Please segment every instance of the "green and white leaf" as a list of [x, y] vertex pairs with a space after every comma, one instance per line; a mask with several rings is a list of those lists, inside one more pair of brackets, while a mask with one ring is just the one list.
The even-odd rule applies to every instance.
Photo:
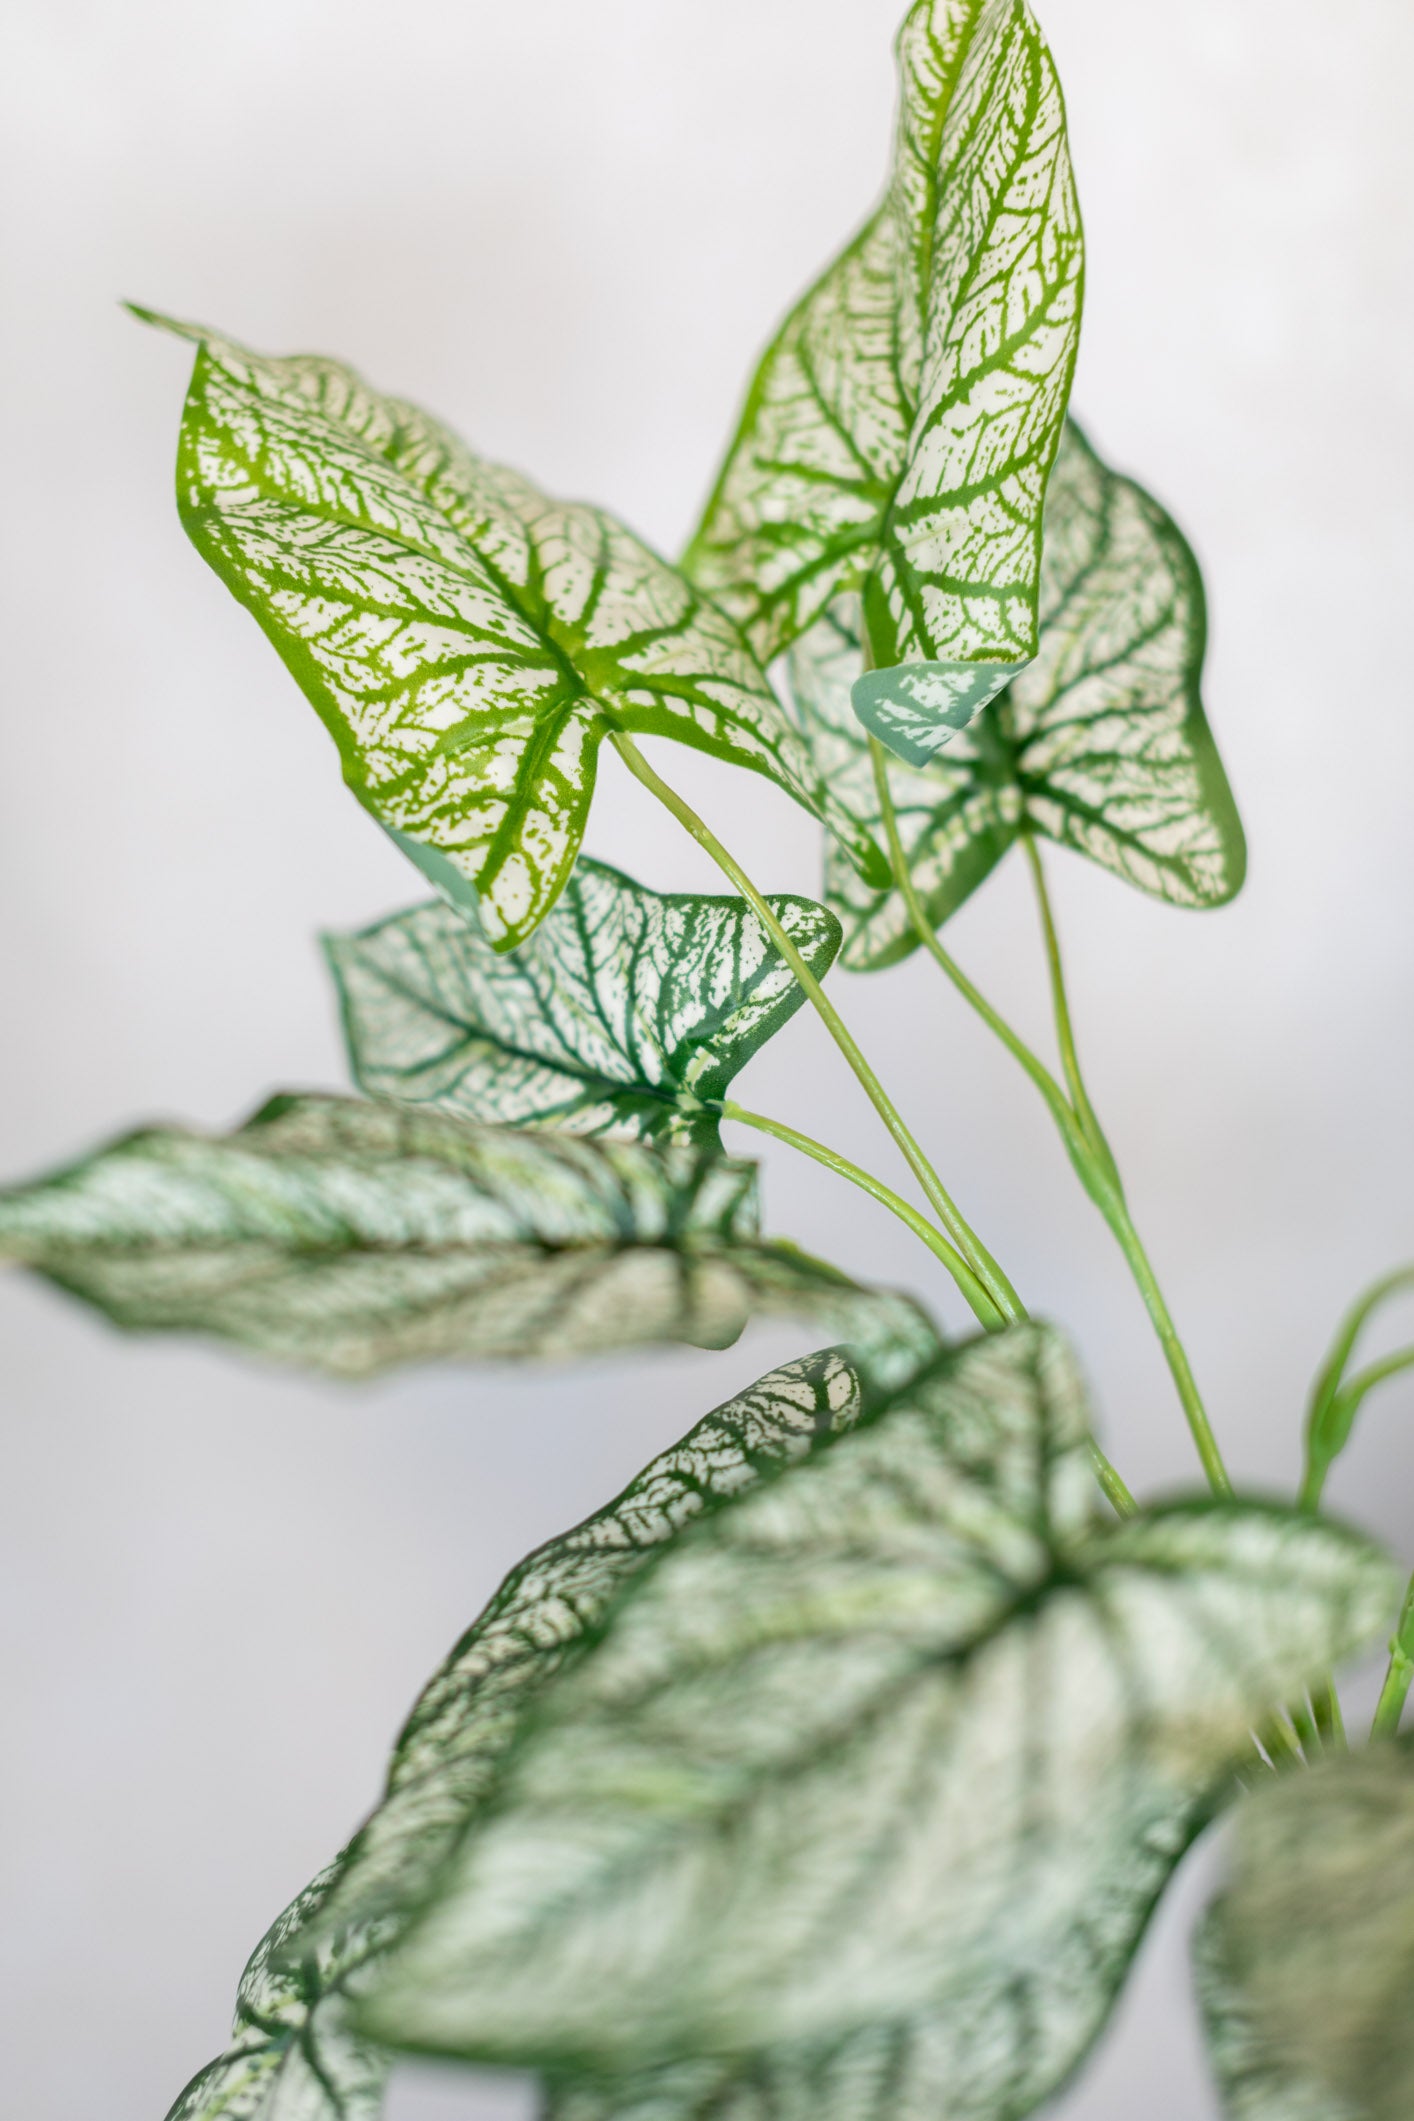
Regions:
[[[441, 902], [418, 907], [355, 935], [325, 939], [341, 998], [354, 1079], [368, 1094], [507, 1125], [551, 1126], [586, 1135], [720, 1148], [716, 1107], [746, 1060], [802, 1005], [804, 994], [754, 912], [739, 898], [657, 894], [604, 865], [584, 858], [546, 922], [511, 956], [497, 953], [469, 921]], [[816, 976], [824, 977], [840, 945], [836, 916], [802, 897], [777, 897], [767, 901]]]
[[[840, 830], [852, 833], [735, 626], [678, 572], [602, 511], [550, 501], [519, 475], [481, 460], [443, 426], [410, 404], [373, 393], [350, 368], [320, 357], [264, 358], [195, 326], [168, 324], [198, 343], [178, 449], [178, 499], [184, 525], [199, 551], [260, 623], [336, 740], [349, 787], [449, 898], [478, 912], [489, 939], [508, 950], [530, 933], [553, 904], [575, 863], [592, 795], [598, 746], [610, 728], [673, 738], [767, 775]], [[877, 850], [860, 842], [857, 857], [877, 871]]]
[[368, 1954], [366, 1939], [352, 1940], [344, 1953], [311, 1942], [309, 1931], [346, 1859], [341, 1859], [318, 1876], [283, 1913], [255, 1950], [240, 1983], [231, 2040], [225, 2051], [195, 2076], [171, 2108], [166, 2121], [378, 2121], [390, 2057], [356, 2036], [349, 2023], [349, 2000], [344, 1988]]
[[[903, 846], [916, 884], [935, 926], [947, 920], [1026, 828], [1073, 849], [1155, 896], [1183, 906], [1214, 906], [1235, 894], [1245, 874], [1245, 842], [1233, 798], [1204, 714], [1200, 684], [1207, 625], [1201, 581], [1193, 556], [1173, 521], [1141, 487], [1104, 466], [1073, 422], [1068, 422], [1046, 499], [1038, 657], [925, 771], [890, 762], [888, 772]], [[820, 769], [865, 830], [882, 831], [873, 763], [849, 695], [862, 659], [857, 604], [841, 599], [796, 646], [790, 664], [793, 695]], [[917, 946], [902, 895], [866, 886], [827, 850], [826, 895], [846, 926], [844, 962], [857, 970], [889, 965]]]
[[917, 0], [899, 33], [900, 109], [892, 178], [879, 211], [793, 311], [760, 365], [722, 473], [684, 564], [740, 621], [763, 661], [790, 645], [841, 591], [863, 589], [872, 670], [856, 684], [860, 716], [901, 756], [922, 764], [1036, 652], [1042, 501], [1069, 394], [1080, 316], [1084, 252], [1059, 85], [1046, 42], [1022, 0]]
[[604, 1617], [581, 1658], [547, 1690], [511, 1755], [493, 1803], [447, 1864], [428, 1910], [373, 1979], [358, 2022], [386, 2043], [577, 2075], [633, 2077], [664, 2064], [743, 2055], [794, 2066], [805, 2050], [830, 2049], [844, 2077], [923, 2016], [929, 2081], [949, 2085], [950, 2113], [1021, 2114], [1062, 2081], [1099, 2029], [1160, 1887], [1247, 1748], [1252, 1721], [1387, 1623], [1395, 1582], [1385, 1557], [1353, 1533], [1268, 1507], [1186, 1504], [1108, 1532], [1096, 1528], [1081, 1389], [1061, 1342], [1028, 1324], [946, 1355], [787, 1475], [727, 1506], [672, 1545]]
[[1237, 1811], [1231, 1881], [1205, 1918], [1195, 1942], [1195, 1961], [1211, 2059], [1229, 2121], [1407, 2121], [1414, 2108], [1414, 1815], [1414, 1751], [1403, 1741], [1327, 1758], [1309, 1772], [1288, 1774], [1253, 1792]]
[[518, 1565], [425, 1689], [396, 1742], [382, 1802], [340, 1857], [285, 1912], [256, 1951], [242, 1983], [232, 2044], [182, 2095], [169, 2121], [359, 2121], [376, 2113], [387, 2058], [348, 2029], [349, 2003], [374, 1960], [396, 1940], [491, 1786], [494, 1770], [536, 1692], [568, 1659], [622, 1586], [677, 1532], [857, 1420], [861, 1405], [860, 1377], [842, 1350], [827, 1350], [776, 1369], [710, 1415], [636, 1477], [616, 1500]]
[[275, 1099], [232, 1135], [213, 1138], [171, 1128], [136, 1132], [48, 1179], [0, 1192], [0, 1257], [27, 1264], [129, 1328], [211, 1332], [277, 1357], [356, 1377], [402, 1361], [557, 1358], [656, 1341], [728, 1346], [754, 1313], [806, 1315], [887, 1369], [911, 1363], [937, 1336], [909, 1299], [863, 1288], [791, 1246], [758, 1239], [754, 1166], [685, 1150], [474, 1125], [427, 1110], [313, 1096]]

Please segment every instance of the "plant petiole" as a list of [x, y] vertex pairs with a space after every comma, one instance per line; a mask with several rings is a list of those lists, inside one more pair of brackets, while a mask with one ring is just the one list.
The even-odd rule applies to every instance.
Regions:
[[1026, 1316], [1023, 1304], [1001, 1268], [959, 1210], [832, 1003], [765, 900], [737, 862], [688, 803], [658, 775], [628, 733], [614, 729], [611, 741], [631, 773], [675, 816], [753, 908], [860, 1083], [904, 1157], [942, 1225], [1006, 1322]]

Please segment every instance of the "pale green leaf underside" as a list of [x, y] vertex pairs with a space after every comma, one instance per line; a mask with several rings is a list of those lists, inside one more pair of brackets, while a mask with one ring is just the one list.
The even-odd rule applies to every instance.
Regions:
[[348, 2031], [349, 2001], [376, 1955], [395, 1940], [490, 1787], [494, 1769], [535, 1691], [560, 1667], [612, 1598], [664, 1540], [857, 1418], [861, 1402], [858, 1376], [841, 1350], [828, 1350], [776, 1370], [709, 1415], [589, 1520], [539, 1549], [514, 1570], [423, 1692], [397, 1740], [382, 1802], [340, 1857], [285, 1912], [255, 1953], [241, 1986], [232, 2046], [193, 2083], [173, 2110], [172, 2121], [357, 2121], [377, 2111], [377, 2089], [387, 2062]]
[[1252, 1792], [1237, 1814], [1233, 1878], [1207, 1915], [1195, 1943], [1196, 1969], [1212, 2061], [1229, 2121], [1407, 2121], [1414, 2108], [1414, 1817], [1414, 1755], [1406, 1742], [1328, 1758], [1309, 1772], [1290, 1775]]
[[791, 1247], [757, 1240], [754, 1166], [688, 1151], [475, 1125], [422, 1109], [320, 1097], [277, 1098], [236, 1133], [219, 1139], [161, 1128], [126, 1137], [58, 1175], [0, 1193], [0, 1256], [31, 1266], [127, 1327], [212, 1332], [274, 1356], [354, 1377], [400, 1362], [469, 1358], [554, 1359], [654, 1341], [727, 1346], [755, 1312], [806, 1315], [886, 1367], [926, 1347], [932, 1330], [909, 1300], [862, 1288]]
[[[1001, 697], [922, 772], [891, 763], [889, 774], [902, 839], [915, 882], [935, 924], [940, 926], [987, 875], [1025, 826], [1079, 852], [1153, 895], [1184, 906], [1218, 905], [1239, 889], [1245, 870], [1245, 843], [1233, 799], [1204, 715], [1200, 686], [1206, 627], [1201, 581], [1191, 553], [1173, 522], [1143, 489], [1106, 467], [1069, 421], [1046, 496], [1038, 656]], [[862, 664], [857, 611], [842, 599], [797, 645], [791, 659], [792, 690], [819, 768], [865, 829], [880, 829], [873, 763], [849, 695]], [[846, 926], [845, 963], [858, 970], [889, 964], [917, 945], [899, 893], [872, 890], [827, 852], [827, 896]]]
[[[677, 739], [765, 774], [851, 836], [751, 653], [726, 616], [612, 517], [586, 506], [553, 503], [517, 474], [485, 462], [417, 407], [373, 393], [350, 368], [318, 356], [268, 360], [196, 327], [174, 326], [199, 344], [178, 447], [178, 499], [184, 523], [198, 549], [265, 630], [336, 740], [348, 784], [440, 887], [479, 913], [490, 940], [509, 949], [531, 932], [553, 903], [573, 867], [591, 800], [598, 746], [609, 727]], [[857, 858], [877, 868], [877, 851], [857, 842]]]
[[[605, 865], [584, 859], [542, 926], [512, 956], [496, 952], [467, 919], [440, 902], [416, 908], [352, 936], [327, 938], [326, 949], [339, 986], [354, 1078], [370, 1096], [437, 1108], [479, 1121], [558, 1128], [599, 1137], [719, 1148], [716, 1105], [748, 1058], [802, 1005], [804, 994], [752, 910], [739, 898], [655, 894]], [[768, 902], [817, 977], [824, 976], [840, 944], [835, 915], [803, 898], [776, 897]]]
[[[990, 695], [1035, 649], [1041, 506], [1070, 387], [1080, 312], [1083, 248], [1059, 86], [1047, 48], [1023, 0], [919, 0], [899, 34], [900, 115], [892, 180], [880, 211], [789, 316], [753, 381], [737, 435], [685, 564], [741, 622], [764, 661], [789, 645], [840, 591], [865, 587], [873, 672], [859, 704], [881, 736], [919, 756], [947, 740], [953, 717]], [[986, 679], [960, 665], [1005, 665]], [[892, 679], [890, 666], [928, 666]]]
[[1028, 1324], [944, 1357], [788, 1476], [738, 1500], [668, 1549], [613, 1609], [581, 1659], [548, 1690], [508, 1763], [495, 1801], [449, 1863], [429, 1910], [375, 1976], [360, 2021], [386, 2042], [566, 2073], [630, 2076], [665, 2063], [767, 2053], [783, 2065], [828, 2045], [848, 2079], [856, 2037], [870, 2054], [903, 2021], [927, 2017], [927, 2071], [966, 2114], [1023, 2113], [1068, 2072], [1098, 2030], [1157, 1893], [1246, 1743], [1251, 1720], [1387, 1620], [1394, 1584], [1386, 1560], [1355, 1535], [1268, 1509], [1188, 1505], [1106, 1534], [1093, 1527], [1085, 1413], [1072, 1367], [1055, 1335]]

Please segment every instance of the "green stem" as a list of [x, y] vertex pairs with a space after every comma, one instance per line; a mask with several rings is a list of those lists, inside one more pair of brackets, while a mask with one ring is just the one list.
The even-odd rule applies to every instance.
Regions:
[[1398, 1734], [1402, 1715], [1414, 1675], [1414, 1657], [1410, 1653], [1414, 1643], [1414, 1580], [1410, 1580], [1399, 1623], [1390, 1645], [1390, 1661], [1372, 1724], [1372, 1737], [1392, 1737]]
[[961, 969], [939, 941], [914, 882], [899, 833], [883, 747], [871, 738], [875, 780], [894, 878], [919, 937], [958, 990], [1018, 1060], [1045, 1100], [1081, 1181], [1106, 1220], [1128, 1264], [1156, 1332], [1209, 1484], [1220, 1498], [1232, 1495], [1231, 1483], [1183, 1345], [1129, 1210], [1115, 1162], [1086, 1091], [1077, 1057], [1057, 935], [1039, 856], [1028, 832], [1025, 837], [1045, 935], [1058, 1042], [1071, 1096], [1069, 1100], [1050, 1072]]
[[859, 1187], [897, 1216], [945, 1265], [981, 1324], [994, 1331], [1006, 1321], [962, 1255], [922, 1214], [880, 1180], [833, 1149], [789, 1125], [747, 1109], [728, 1099], [719, 1106], [723, 1117], [755, 1129], [789, 1145]]
[[611, 739], [629, 770], [679, 821], [750, 904], [806, 994], [897, 1145], [942, 1224], [1006, 1321], [1025, 1318], [1025, 1309], [1005, 1274], [957, 1207], [820, 984], [759, 891], [700, 816], [655, 771], [627, 733], [615, 729]]
[[1314, 1402], [1307, 1429], [1306, 1466], [1298, 1501], [1299, 1508], [1313, 1513], [1319, 1508], [1330, 1469], [1349, 1437], [1359, 1407], [1370, 1390], [1388, 1378], [1414, 1366], [1414, 1346], [1405, 1346], [1371, 1363], [1337, 1388], [1322, 1402]]

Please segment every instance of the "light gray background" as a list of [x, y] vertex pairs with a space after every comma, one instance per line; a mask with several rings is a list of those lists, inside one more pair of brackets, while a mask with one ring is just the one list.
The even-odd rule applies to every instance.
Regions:
[[[24, 1175], [143, 1115], [227, 1123], [275, 1086], [342, 1082], [335, 1018], [313, 937], [419, 897], [418, 881], [340, 788], [332, 747], [261, 637], [185, 543], [171, 502], [172, 452], [188, 354], [119, 314], [120, 294], [207, 319], [263, 348], [337, 351], [563, 493], [596, 497], [670, 549], [691, 523], [751, 359], [783, 306], [872, 202], [887, 151], [895, 0], [241, 0], [10, 0], [3, 36], [5, 643], [0, 910], [5, 955], [0, 1172]], [[1251, 884], [1234, 910], [1204, 917], [1167, 911], [1068, 857], [1052, 863], [1092, 1081], [1236, 1471], [1267, 1484], [1293, 1478], [1302, 1390], [1346, 1292], [1414, 1245], [1409, 1126], [1414, 769], [1409, 670], [1414, 18], [1403, 0], [1052, 0], [1043, 10], [1068, 91], [1091, 263], [1076, 406], [1113, 462], [1139, 472], [1193, 533], [1213, 592], [1209, 705], [1250, 830]], [[186, 1344], [127, 1344], [38, 1286], [6, 1280], [0, 1584], [3, 2088], [25, 2121], [157, 2121], [184, 2078], [221, 2044], [245, 1952], [372, 1800], [388, 1738], [420, 1682], [519, 1553], [603, 1500], [647, 1455], [800, 1341], [763, 1330], [726, 1355], [669, 1354], [559, 1375], [428, 1373], [345, 1393]], [[839, 995], [1029, 1301], [1075, 1330], [1115, 1455], [1140, 1488], [1192, 1480], [1185, 1434], [1134, 1294], [1030, 1094], [924, 963]], [[1106, 2059], [1062, 2107], [1066, 2115], [1188, 2121], [1212, 2111], [1189, 2025], [1180, 1919], [1154, 1938]], [[870, 1275], [912, 1282], [958, 1313], [896, 1225], [783, 1153], [768, 1155], [770, 1222]], [[814, 832], [781, 795], [673, 748], [663, 756], [768, 887], [815, 888]], [[886, 1148], [830, 1049], [799, 1021], [752, 1074], [751, 1098], [882, 1164]], [[1042, 1036], [1040, 965], [1022, 872], [1009, 868], [955, 924], [958, 952]], [[1333, 1492], [1407, 1551], [1414, 1549], [1412, 1394], [1390, 1389]], [[713, 885], [712, 874], [608, 759], [589, 842], [658, 886]], [[408, 2071], [395, 2084], [394, 2121], [521, 2112], [519, 2089]]]

